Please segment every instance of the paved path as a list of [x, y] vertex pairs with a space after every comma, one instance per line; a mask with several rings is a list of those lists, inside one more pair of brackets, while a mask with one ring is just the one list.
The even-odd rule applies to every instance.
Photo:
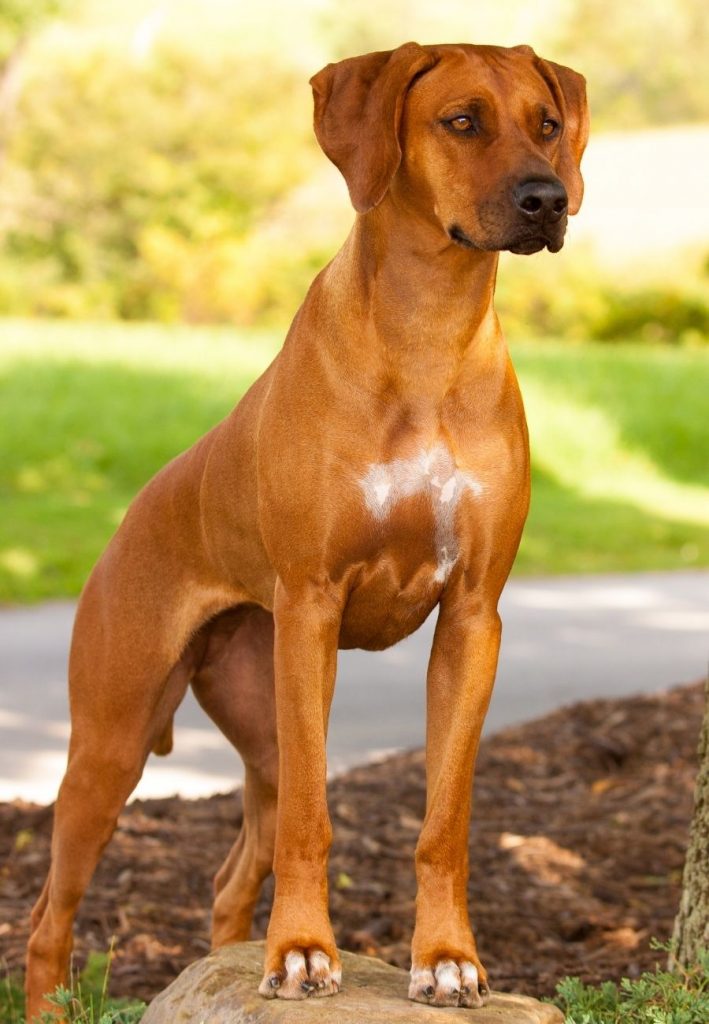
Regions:
[[[497, 683], [487, 722], [487, 732], [541, 715], [557, 707], [583, 698], [649, 692], [704, 677], [709, 659], [709, 571], [511, 581], [500, 605], [505, 629]], [[0, 611], [0, 799], [24, 798], [45, 802], [53, 799], [63, 770], [68, 732], [64, 669], [74, 608], [70, 602]], [[418, 633], [401, 644], [383, 653], [342, 652], [329, 739], [330, 766], [336, 770], [391, 749], [421, 745], [424, 737], [424, 679], [433, 628], [433, 617]], [[175, 752], [165, 760], [152, 757], [136, 795], [205, 795], [231, 788], [241, 777], [241, 762], [189, 694], [178, 713]]]

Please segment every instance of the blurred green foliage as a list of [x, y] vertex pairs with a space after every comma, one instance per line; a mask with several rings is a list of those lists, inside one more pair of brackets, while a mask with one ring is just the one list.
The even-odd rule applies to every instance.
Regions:
[[688, 345], [706, 343], [709, 338], [709, 266], [702, 253], [690, 250], [674, 254], [661, 269], [637, 270], [631, 274], [602, 266], [591, 250], [579, 247], [571, 257], [566, 252], [560, 255], [538, 254], [532, 259], [503, 256], [504, 266], [497, 278], [496, 304], [505, 333], [514, 338], [523, 338], [532, 334], [542, 337], [560, 337], [579, 342], [591, 338], [601, 341], [657, 342]]
[[[313, 141], [308, 73], [330, 58], [395, 45], [411, 34], [424, 42], [456, 37], [510, 43], [505, 25], [525, 25], [539, 51], [582, 69], [589, 79], [595, 126], [622, 127], [709, 118], [704, 4], [697, 0], [646, 0], [640, 18], [637, 5], [611, 5], [605, 0], [540, 0], [532, 12], [526, 0], [510, 0], [503, 14], [491, 7], [473, 11], [467, 0], [450, 0], [434, 9], [424, 0], [364, 0], [346, 10], [333, 0], [305, 6], [300, 26], [283, 0], [270, 0], [250, 12], [212, 1], [204, 4], [204, 25], [195, 23], [195, 0], [175, 8], [129, 0], [122, 6], [91, 0], [0, 0], [0, 315], [104, 319], [287, 324], [315, 274], [342, 241], [347, 224], [317, 197], [325, 160]], [[707, 337], [707, 274], [696, 264], [673, 261], [671, 273], [659, 284], [615, 279], [584, 254], [542, 274], [540, 261], [516, 260], [500, 278], [499, 309], [508, 333], [691, 342]], [[3, 54], [59, 14], [64, 17], [65, 35], [48, 35], [24, 56], [10, 88], [3, 80]], [[89, 16], [127, 21], [120, 45], [87, 29]], [[291, 45], [283, 46], [284, 24], [292, 34]], [[303, 203], [299, 197], [310, 188], [316, 195]]]
[[[23, 95], [20, 108], [21, 129], [13, 139], [1, 210], [5, 236], [0, 251], [0, 309], [5, 312], [76, 317], [95, 316], [194, 321], [228, 319], [246, 323], [284, 300], [278, 282], [268, 282], [269, 251], [260, 252], [250, 237], [255, 225], [262, 225], [281, 196], [304, 178], [312, 164], [315, 150], [294, 71], [283, 65], [269, 67], [161, 49], [149, 63], [138, 63], [114, 53], [97, 52], [36, 70]], [[306, 250], [294, 276], [312, 274]]]

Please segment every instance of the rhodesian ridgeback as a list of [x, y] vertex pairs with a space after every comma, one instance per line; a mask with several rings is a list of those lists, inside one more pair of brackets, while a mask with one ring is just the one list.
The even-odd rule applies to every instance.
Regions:
[[341, 968], [328, 913], [327, 860], [332, 835], [326, 800], [326, 736], [339, 648], [384, 649], [416, 630], [437, 605], [439, 610], [427, 678], [427, 809], [415, 856], [418, 887], [409, 997], [431, 1005], [476, 1007], [489, 990], [468, 918], [468, 832], [474, 764], [496, 670], [501, 629], [497, 604], [519, 544], [529, 502], [528, 440], [520, 392], [492, 303], [499, 250], [525, 254], [562, 248], [568, 215], [578, 212], [583, 189], [579, 166], [589, 130], [583, 77], [540, 58], [530, 47], [410, 44], [329, 65], [312, 78], [317, 141], [344, 175], [357, 217], [343, 248], [313, 282], [276, 359], [224, 421], [160, 472], [138, 496], [82, 591], [70, 657], [72, 731], [67, 770], [56, 802], [50, 874], [33, 912], [28, 958], [28, 1020], [47, 1005], [42, 996], [65, 978], [77, 906], [150, 751], [169, 752], [172, 717], [188, 686], [246, 763], [243, 827], [215, 881], [213, 945], [247, 939], [261, 883], [274, 870], [275, 892], [267, 939], [261, 995], [289, 999], [333, 995], [341, 986]]

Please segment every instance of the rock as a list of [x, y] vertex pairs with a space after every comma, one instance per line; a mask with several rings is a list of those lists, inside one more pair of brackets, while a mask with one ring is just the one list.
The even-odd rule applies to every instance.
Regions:
[[191, 965], [151, 1003], [142, 1020], [142, 1024], [312, 1024], [458, 1024], [468, 1019], [477, 1024], [563, 1024], [563, 1016], [557, 1008], [528, 997], [493, 993], [487, 1006], [480, 1009], [435, 1008], [407, 1000], [408, 973], [373, 958], [343, 952], [343, 989], [337, 996], [292, 1002], [278, 999], [266, 1001], [256, 993], [263, 969], [263, 942], [247, 942], [224, 947]]

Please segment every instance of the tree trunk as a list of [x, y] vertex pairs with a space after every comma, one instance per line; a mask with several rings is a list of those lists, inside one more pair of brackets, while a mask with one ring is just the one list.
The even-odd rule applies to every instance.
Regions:
[[673, 960], [684, 966], [697, 962], [698, 954], [701, 949], [709, 949], [709, 678], [707, 678], [705, 709], [699, 751], [699, 768], [697, 777], [694, 812], [690, 835], [690, 841], [683, 876], [683, 889], [673, 935]]
[[16, 109], [19, 90], [20, 68], [26, 45], [26, 37], [21, 37], [17, 41], [13, 49], [4, 61], [0, 63], [0, 166], [4, 162], [13, 120]]

